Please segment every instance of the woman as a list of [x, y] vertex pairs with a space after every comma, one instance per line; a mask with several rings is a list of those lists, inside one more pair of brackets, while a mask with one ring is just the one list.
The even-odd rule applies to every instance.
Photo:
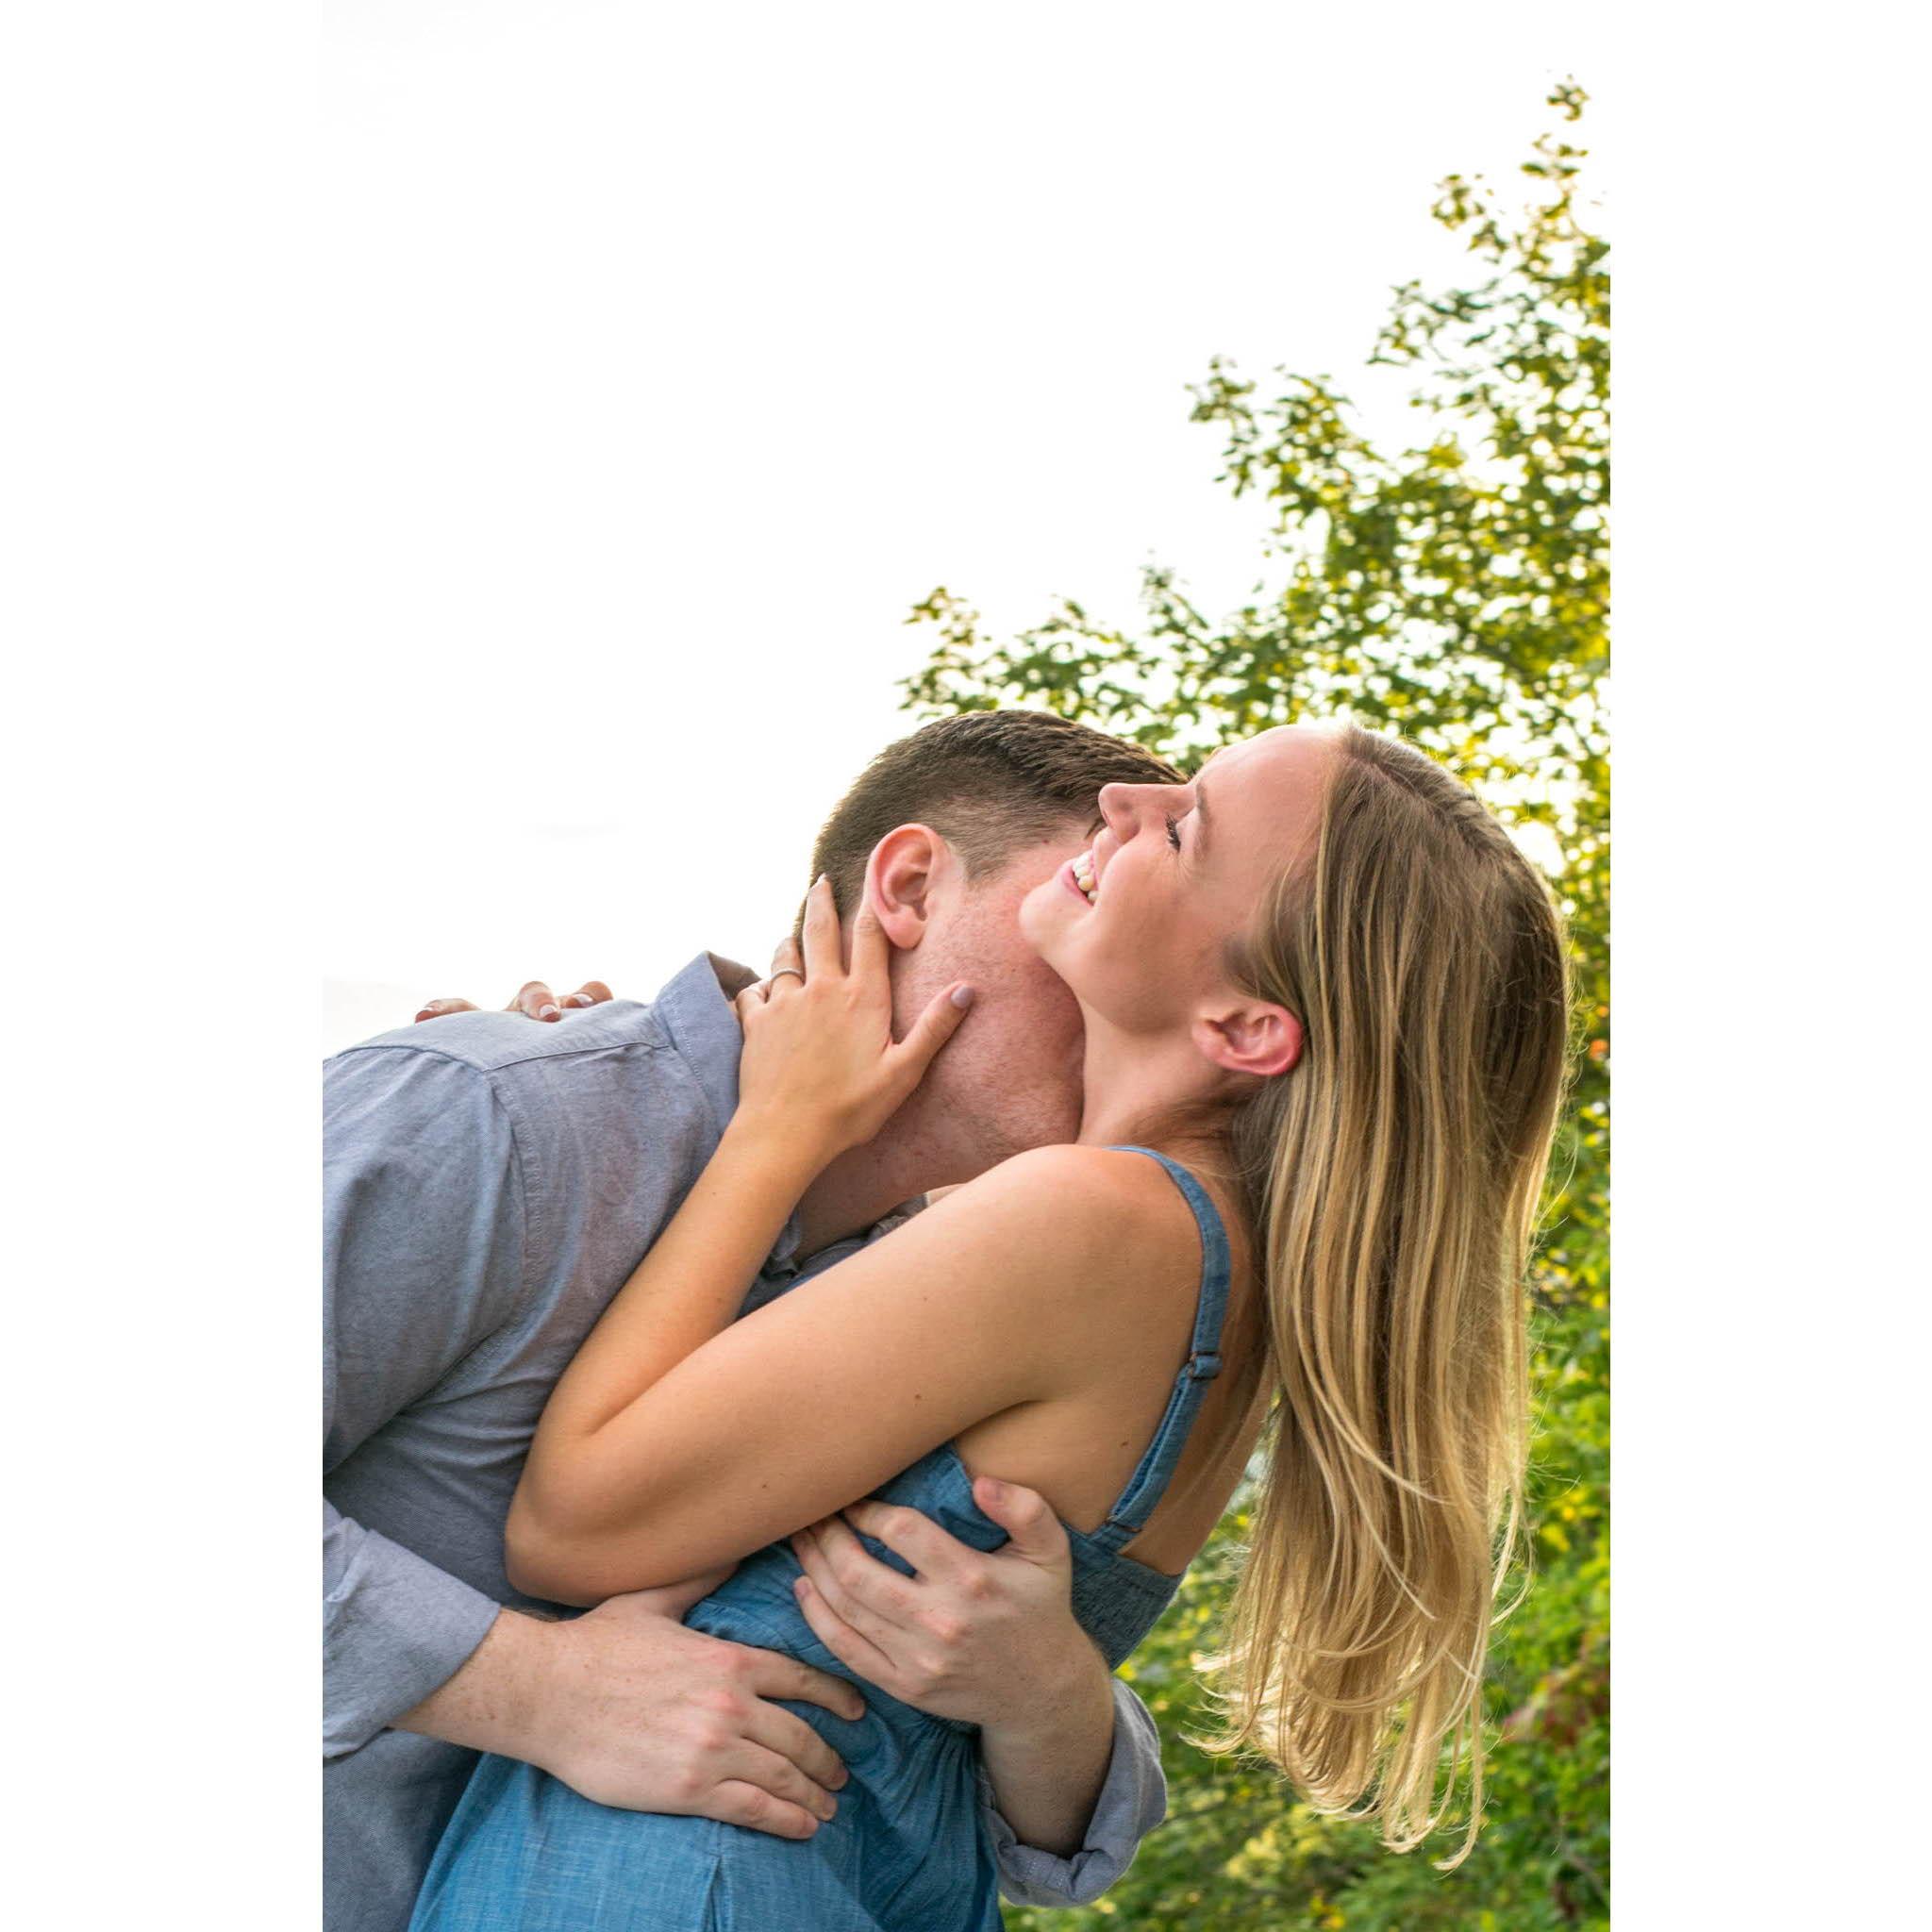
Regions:
[[[1561, 930], [1545, 887], [1471, 792], [1414, 751], [1353, 728], [1286, 727], [1218, 754], [1188, 786], [1108, 786], [1097, 841], [1024, 901], [1023, 928], [1080, 1002], [1087, 1034], [1079, 1141], [1024, 1154], [931, 1205], [899, 1230], [738, 1324], [738, 1301], [806, 1184], [890, 1117], [948, 1030], [943, 994], [902, 1046], [890, 1043], [883, 936], [862, 909], [847, 966], [824, 881], [766, 989], [744, 995], [741, 1106], [704, 1176], [560, 1381], [538, 1432], [508, 1526], [510, 1567], [520, 1589], [577, 1604], [744, 1561], [689, 1618], [693, 1626], [842, 1669], [812, 1634], [808, 1525], [866, 1494], [924, 1510], [981, 1549], [1004, 1540], [974, 1497], [989, 1470], [1043, 1491], [1071, 1531], [1074, 1614], [1113, 1664], [1149, 1630], [1220, 1516], [1272, 1413], [1276, 1423], [1224, 1663], [1229, 1742], [1257, 1744], [1324, 1809], [1372, 1797], [1391, 1845], [1412, 1846], [1438, 1822], [1443, 1745], [1481, 1781], [1477, 1702], [1503, 1523], [1512, 1529], [1524, 1422], [1522, 1271], [1561, 1091], [1568, 1002]], [[416, 1927], [995, 1927], [1000, 1920], [975, 1799], [982, 1752], [970, 1728], [872, 1691], [857, 1724], [801, 1706], [851, 1772], [835, 1817], [801, 1844], [691, 1818], [608, 1811], [525, 1764], [485, 1758], [447, 1833], [418, 1903]], [[982, 1766], [1016, 1831], [1042, 1842], [1060, 1823], [1015, 1803], [991, 1731]]]

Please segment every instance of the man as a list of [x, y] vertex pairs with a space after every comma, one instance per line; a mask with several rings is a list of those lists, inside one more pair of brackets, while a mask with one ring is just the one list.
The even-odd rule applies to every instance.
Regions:
[[[480, 1749], [525, 1758], [607, 1805], [699, 1814], [794, 1837], [829, 1816], [843, 1767], [781, 1698], [858, 1715], [854, 1689], [791, 1659], [686, 1632], [676, 1620], [716, 1579], [625, 1597], [566, 1620], [513, 1591], [503, 1571], [503, 1525], [531, 1433], [555, 1379], [701, 1172], [735, 1106], [740, 1038], [730, 998], [755, 975], [703, 954], [649, 1004], [610, 1001], [538, 1030], [514, 1015], [461, 1011], [340, 1054], [326, 1065], [325, 1557], [326, 1893], [329, 1932], [401, 1932], [436, 1841]], [[1044, 714], [976, 713], [930, 725], [880, 754], [829, 818], [814, 854], [846, 922], [869, 899], [891, 944], [895, 1031], [950, 980], [969, 976], [977, 993], [970, 1019], [883, 1133], [832, 1163], [809, 1190], [746, 1301], [749, 1308], [887, 1230], [909, 1197], [1078, 1133], [1081, 1037], [1077, 1008], [1019, 935], [1018, 901], [1091, 836], [1102, 784], [1174, 779], [1153, 756]], [[1109, 1885], [1165, 1808], [1154, 1726], [1073, 1622], [1063, 1579], [1065, 1537], [1040, 1497], [1010, 1490], [1005, 1549], [984, 1557], [929, 1526], [909, 1582], [835, 1532], [814, 1626], [840, 1660], [903, 1699], [970, 1716], [979, 1684], [1030, 1713], [1007, 1752], [1050, 1789], [1091, 1794], [1091, 1820], [1081, 1843], [1023, 1846], [987, 1803], [1005, 1890], [1023, 1903], [1081, 1904]]]

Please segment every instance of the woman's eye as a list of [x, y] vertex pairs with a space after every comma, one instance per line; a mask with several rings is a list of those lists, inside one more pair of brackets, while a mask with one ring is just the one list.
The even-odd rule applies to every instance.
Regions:
[[1178, 831], [1178, 822], [1173, 815], [1164, 815], [1168, 840], [1171, 846], [1177, 852], [1181, 849], [1181, 841]]

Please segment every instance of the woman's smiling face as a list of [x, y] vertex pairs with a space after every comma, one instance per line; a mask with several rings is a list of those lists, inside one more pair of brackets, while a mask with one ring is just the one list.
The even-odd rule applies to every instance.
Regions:
[[1191, 1024], [1203, 1006], [1228, 991], [1224, 954], [1229, 940], [1248, 930], [1263, 894], [1286, 867], [1311, 847], [1333, 756], [1326, 734], [1313, 725], [1280, 727], [1218, 753], [1185, 785], [1108, 785], [1099, 794], [1104, 825], [1088, 851], [1074, 855], [1022, 903], [1020, 924], [1028, 940], [1090, 1010], [1127, 1032], [1163, 1031]]

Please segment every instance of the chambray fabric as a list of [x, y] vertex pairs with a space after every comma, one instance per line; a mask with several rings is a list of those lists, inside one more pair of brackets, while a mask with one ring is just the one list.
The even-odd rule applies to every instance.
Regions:
[[[848, 1723], [808, 1704], [789, 1706], [828, 1740], [852, 1773], [834, 1818], [800, 1842], [710, 1821], [607, 1809], [529, 1765], [491, 1756], [482, 1759], [439, 1847], [410, 1923], [410, 1932], [996, 1932], [1001, 1924], [992, 1841], [982, 1821], [974, 1726], [922, 1713], [867, 1685], [865, 1716]], [[1124, 1661], [1171, 1602], [1179, 1581], [1121, 1554], [1166, 1492], [1211, 1377], [1215, 1375], [1229, 1282], [1228, 1241], [1211, 1200], [1190, 1173], [1154, 1149], [1133, 1149], [1159, 1161], [1182, 1191], [1200, 1227], [1204, 1263], [1191, 1346], [1157, 1431], [1127, 1486], [1101, 1526], [1089, 1535], [1071, 1528], [1074, 1614], [1113, 1667]], [[782, 1541], [758, 1552], [690, 1614], [691, 1625], [726, 1639], [785, 1651], [834, 1674], [852, 1675], [815, 1638], [791, 1595], [799, 1564]], [[942, 1445], [874, 1492], [886, 1501], [922, 1510], [964, 1542], [990, 1552], [1007, 1534], [975, 1507], [969, 1475], [951, 1445]], [[872, 1553], [905, 1572], [897, 1555], [867, 1539]]]
[[[607, 1304], [697, 1178], [736, 1107], [741, 1033], [719, 979], [743, 972], [701, 953], [649, 1003], [616, 1000], [541, 1026], [510, 1013], [470, 1013], [396, 1030], [336, 1056], [325, 1067], [324, 1740], [325, 1922], [328, 1932], [402, 1932], [438, 1840], [477, 1760], [475, 1753], [389, 1726], [467, 1660], [504, 1605], [546, 1609], [513, 1591], [503, 1571], [503, 1525], [529, 1440], [550, 1389]], [[1165, 1808], [1157, 1737], [1143, 1707], [1117, 1682], [1115, 1750], [1084, 1849], [1071, 1860], [1020, 1843], [990, 1816], [1008, 1896], [1039, 1905], [1086, 1902], [1116, 1878]], [[789, 1227], [748, 1301], [753, 1306], [890, 1230], [896, 1217], [801, 1262]]]

